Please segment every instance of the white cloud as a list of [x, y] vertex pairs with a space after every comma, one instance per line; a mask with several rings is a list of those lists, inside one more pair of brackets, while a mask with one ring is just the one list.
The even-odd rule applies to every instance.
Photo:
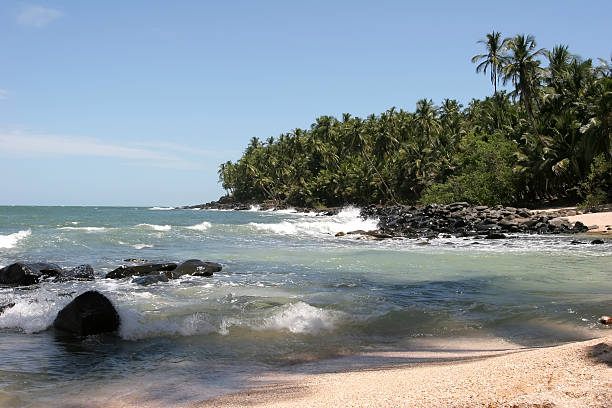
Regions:
[[[33, 134], [20, 131], [0, 131], [0, 157], [12, 157], [29, 158], [63, 156], [102, 157], [127, 160], [122, 164], [130, 165], [186, 169], [193, 169], [204, 168], [206, 163], [199, 161], [202, 157], [194, 156], [173, 154], [162, 148], [143, 148], [104, 142], [93, 138], [76, 137], [42, 134]], [[183, 147], [185, 152], [189, 151], [189, 147]]]
[[7, 99], [8, 95], [8, 91], [3, 89], [0, 89], [0, 100], [2, 100]]
[[38, 28], [42, 28], [63, 15], [61, 12], [55, 9], [38, 6], [27, 6], [21, 11], [17, 17], [17, 24]]

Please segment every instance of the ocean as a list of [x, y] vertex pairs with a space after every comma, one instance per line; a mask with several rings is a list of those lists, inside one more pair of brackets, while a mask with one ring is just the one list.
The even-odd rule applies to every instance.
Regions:
[[[409, 348], [413, 339], [497, 338], [528, 346], [548, 345], [602, 336], [610, 329], [597, 323], [598, 316], [612, 313], [612, 244], [591, 245], [589, 236], [515, 235], [505, 240], [458, 238], [372, 240], [356, 235], [334, 236], [339, 232], [375, 229], [377, 220], [360, 218], [358, 209], [346, 208], [333, 217], [288, 211], [222, 211], [119, 207], [48, 207], [0, 206], [0, 268], [17, 261], [57, 263], [65, 268], [88, 263], [95, 269], [96, 281], [86, 282], [43, 283], [21, 288], [0, 287], [0, 305], [15, 303], [0, 316], [0, 406], [62, 406], [121, 398], [161, 401], [162, 406], [191, 402], [238, 389], [264, 373], [316, 369], [318, 362], [341, 361], [366, 350], [401, 350]], [[57, 313], [76, 296], [93, 288], [111, 299], [122, 320], [117, 335], [99, 335], [80, 339], [68, 338], [50, 327]], [[223, 270], [208, 278], [187, 276], [149, 286], [135, 285], [129, 278], [120, 280], [103, 279], [106, 273], [127, 262], [127, 258], [178, 262], [193, 258], [222, 263]]]

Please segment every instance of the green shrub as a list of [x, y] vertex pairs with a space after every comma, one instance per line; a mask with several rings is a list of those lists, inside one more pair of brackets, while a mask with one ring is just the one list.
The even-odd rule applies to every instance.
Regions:
[[459, 201], [465, 201], [471, 204], [488, 205], [500, 204], [507, 205], [514, 203], [516, 199], [517, 185], [517, 175], [512, 171], [513, 163], [513, 154], [516, 149], [515, 143], [506, 139], [502, 136], [489, 136], [482, 138], [468, 134], [462, 142], [460, 151], [453, 157], [454, 167], [458, 169], [459, 173], [449, 176], [445, 182], [434, 184], [427, 189], [421, 200], [422, 204], [438, 203], [442, 204]]

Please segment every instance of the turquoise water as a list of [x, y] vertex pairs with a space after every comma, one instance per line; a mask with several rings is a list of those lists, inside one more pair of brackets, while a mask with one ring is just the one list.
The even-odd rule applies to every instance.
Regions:
[[[336, 232], [375, 228], [376, 220], [361, 220], [356, 209], [346, 209], [336, 217], [324, 217], [286, 212], [235, 212], [137, 208], [89, 207], [0, 207], [0, 267], [16, 261], [54, 262], [66, 267], [90, 263], [99, 278], [93, 282], [44, 283], [30, 288], [0, 288], [0, 304], [16, 303], [0, 317], [0, 406], [46, 406], [75, 400], [102, 388], [117, 395], [141, 385], [150, 398], [169, 398], [168, 404], [196, 400], [240, 387], [245, 377], [310, 361], [379, 348], [389, 349], [406, 347], [406, 340], [425, 337], [492, 336], [527, 345], [548, 344], [600, 336], [608, 329], [596, 323], [599, 315], [612, 313], [612, 245], [572, 245], [575, 236], [516, 236], [509, 240], [492, 241], [456, 238], [373, 241], [354, 236], [334, 237]], [[49, 328], [58, 311], [75, 296], [89, 289], [99, 290], [113, 301], [123, 321], [117, 336], [94, 336], [78, 341], [62, 337]], [[223, 263], [223, 271], [211, 278], [189, 277], [141, 288], [129, 280], [106, 280], [102, 277], [128, 258], [142, 258], [152, 261], [178, 261], [195, 258]], [[591, 240], [585, 236], [577, 238], [585, 243]]]

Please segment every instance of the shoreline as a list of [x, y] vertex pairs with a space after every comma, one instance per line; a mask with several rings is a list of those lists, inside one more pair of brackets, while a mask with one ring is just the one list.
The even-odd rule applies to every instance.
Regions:
[[491, 344], [471, 343], [468, 349], [454, 348], [397, 352], [391, 354], [377, 353], [364, 353], [357, 358], [389, 359], [395, 363], [374, 367], [353, 369], [349, 366], [334, 372], [286, 374], [256, 378], [253, 388], [182, 406], [192, 408], [235, 407], [346, 407], [350, 406], [385, 407], [409, 406], [414, 407], [570, 407], [578, 406], [607, 407], [612, 398], [612, 335], [594, 339], [547, 347], [527, 348], [500, 340], [499, 348], [491, 348]]
[[[549, 207], [534, 209], [497, 206], [474, 206], [464, 202], [458, 202], [445, 205], [370, 205], [358, 207], [363, 218], [379, 218], [378, 229], [370, 231], [343, 231], [337, 235], [357, 234], [379, 240], [394, 238], [434, 238], [441, 234], [459, 237], [479, 237], [487, 239], [505, 239], [507, 233], [556, 234], [586, 234], [604, 238], [612, 235], [612, 207], [608, 205], [582, 211], [575, 207]], [[223, 199], [200, 205], [178, 207], [177, 209], [201, 209], [245, 211], [249, 210], [268, 211], [278, 211], [292, 209], [299, 213], [313, 212], [320, 216], [330, 216], [337, 215], [343, 207], [318, 209], [293, 207], [271, 203], [239, 203]]]

